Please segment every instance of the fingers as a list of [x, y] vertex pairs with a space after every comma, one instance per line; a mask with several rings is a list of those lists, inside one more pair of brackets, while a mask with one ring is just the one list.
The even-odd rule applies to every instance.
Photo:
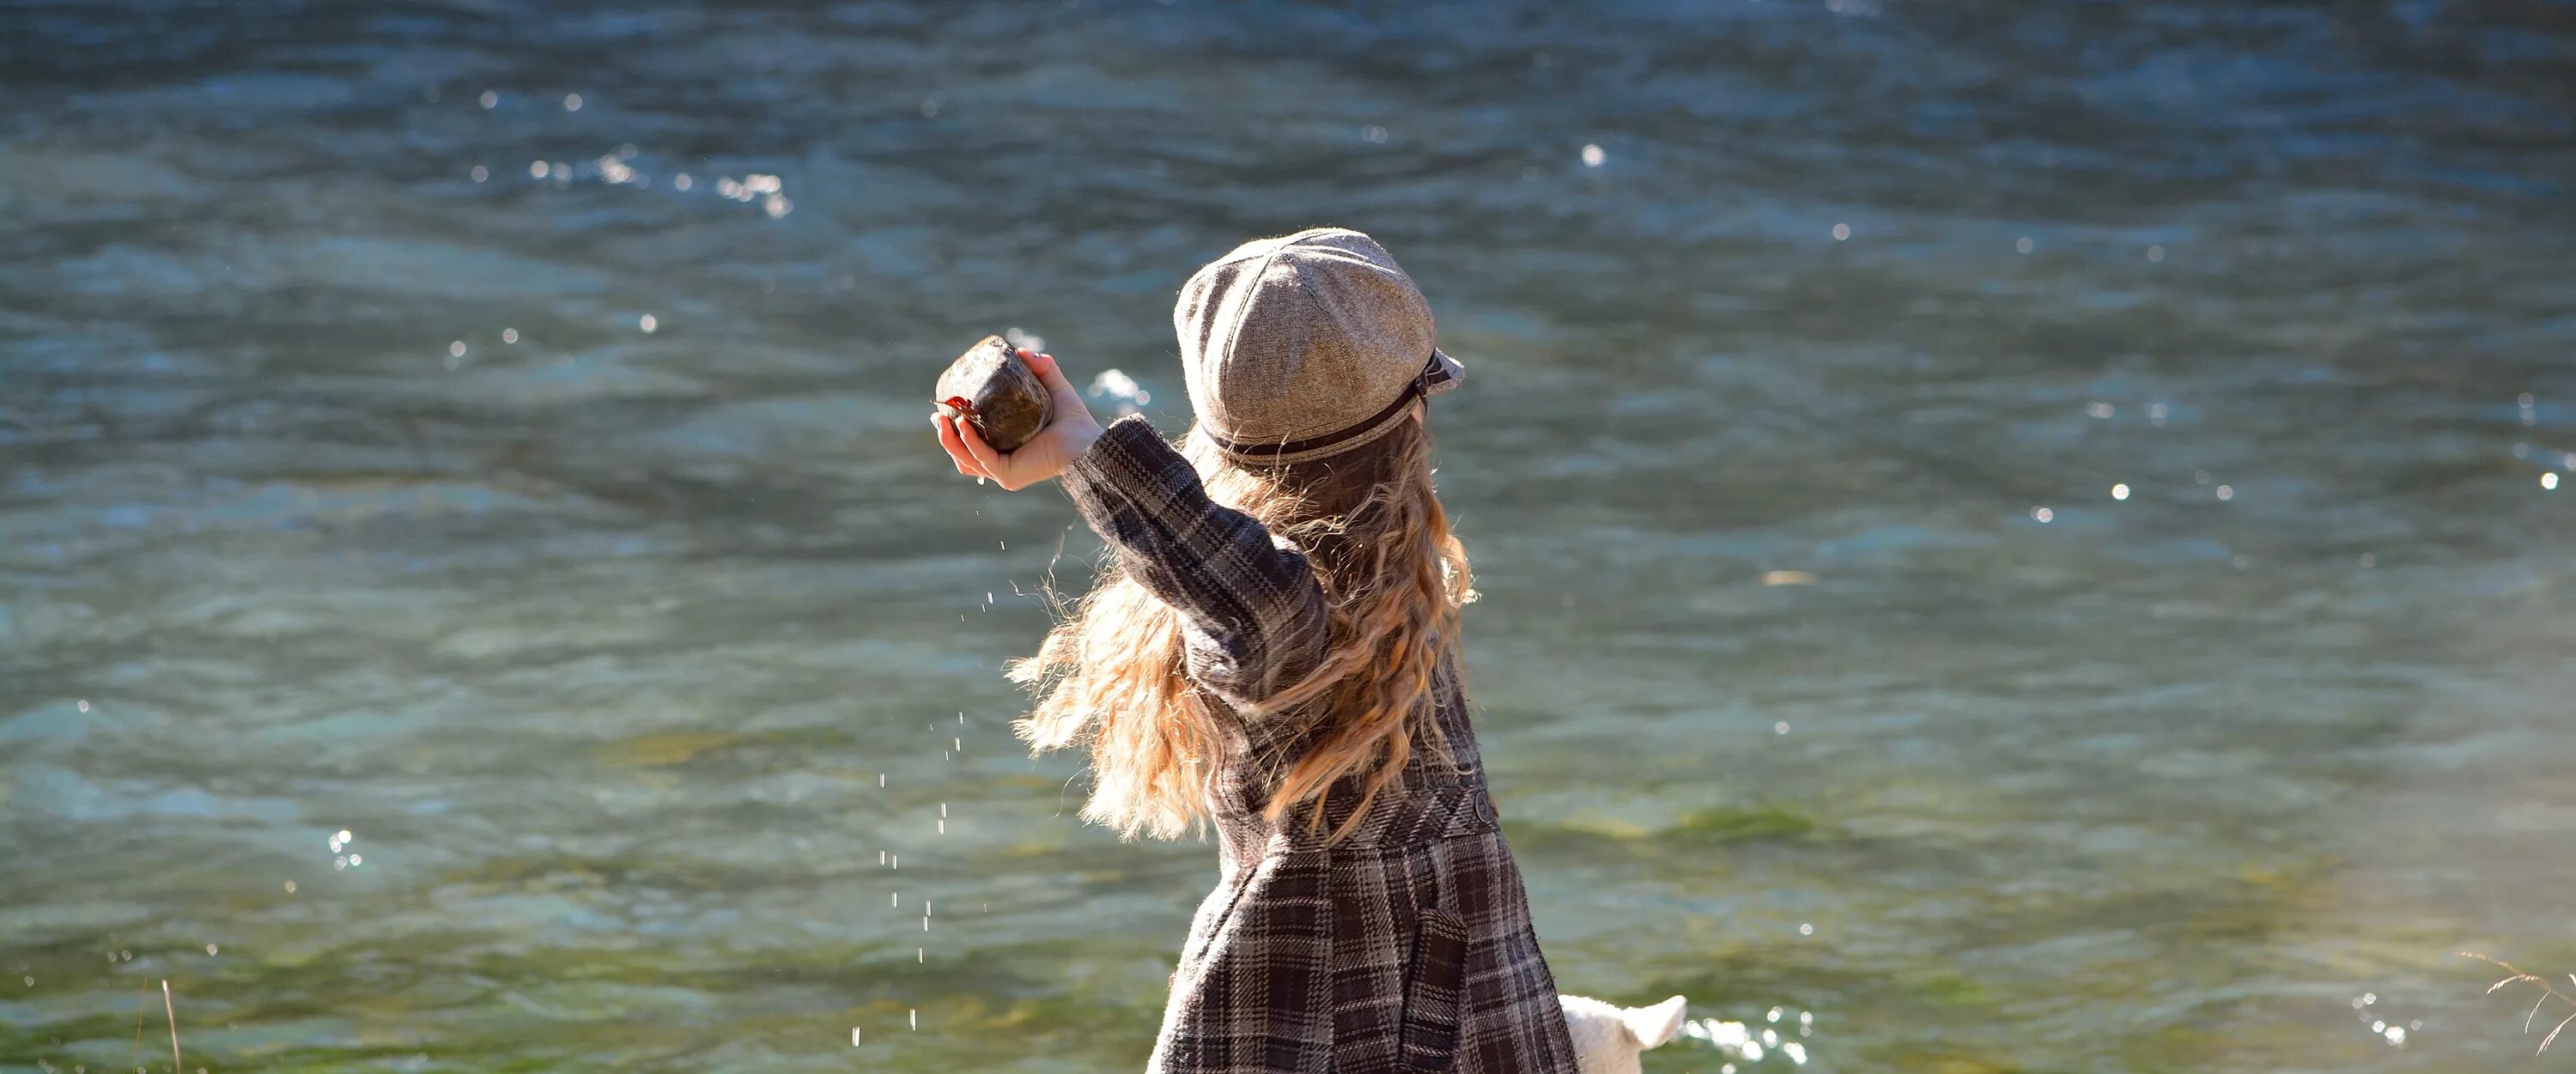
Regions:
[[962, 443], [972, 462], [977, 465], [982, 476], [989, 476], [1007, 490], [1016, 491], [1017, 486], [1004, 479], [1001, 475], [1006, 468], [1007, 456], [992, 449], [970, 423], [949, 422], [952, 432]]
[[943, 448], [951, 457], [959, 473], [969, 476], [982, 477], [991, 476], [976, 461], [959, 435], [957, 423], [944, 414], [933, 414], [932, 420]]
[[1060, 365], [1051, 354], [1034, 353], [1022, 347], [1019, 353], [1050, 391], [1054, 405], [1060, 411], [1077, 411], [1088, 414], [1087, 406], [1083, 403], [1081, 394], [1061, 371]]

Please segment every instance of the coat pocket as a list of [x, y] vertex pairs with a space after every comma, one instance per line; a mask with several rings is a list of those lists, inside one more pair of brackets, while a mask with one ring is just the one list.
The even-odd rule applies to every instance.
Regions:
[[1443, 1071], [1451, 1068], [1457, 1051], [1468, 948], [1468, 932], [1464, 919], [1451, 911], [1431, 909], [1419, 912], [1404, 988], [1400, 1019], [1400, 1064], [1405, 1070]]

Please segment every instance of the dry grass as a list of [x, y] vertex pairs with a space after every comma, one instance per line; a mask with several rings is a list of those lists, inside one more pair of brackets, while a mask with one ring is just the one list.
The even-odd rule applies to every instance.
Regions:
[[[2525, 971], [2511, 964], [2484, 954], [2462, 951], [2459, 955], [2487, 962], [2508, 971], [2511, 975], [2491, 985], [2487, 991], [2490, 995], [2513, 984], [2527, 982], [2539, 986], [2540, 993], [2526, 1018], [2524, 1033], [2528, 1033], [2541, 1010], [2553, 997], [2576, 1008], [2576, 996], [2560, 990], [2548, 979]], [[2543, 1039], [2535, 1054], [2543, 1053], [2570, 1022], [2576, 1022], [2576, 1010], [2571, 1010], [2570, 1014], [2558, 1022]], [[2576, 985], [2576, 974], [2568, 974], [2571, 985]]]

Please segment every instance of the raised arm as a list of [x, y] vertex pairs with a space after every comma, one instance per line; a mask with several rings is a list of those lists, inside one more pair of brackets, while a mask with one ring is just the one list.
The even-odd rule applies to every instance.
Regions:
[[1014, 491], [1058, 475], [1084, 518], [1116, 551], [1121, 568], [1181, 615], [1191, 678], [1238, 708], [1253, 708], [1321, 663], [1327, 641], [1326, 598], [1303, 553], [1244, 514], [1211, 501], [1192, 466], [1140, 416], [1101, 429], [1050, 354], [1019, 354], [1050, 388], [1056, 417], [1038, 436], [1011, 453], [994, 452], [967, 424], [934, 414], [941, 443], [962, 474], [989, 478]]
[[1246, 514], [1212, 502], [1193, 467], [1140, 415], [1115, 422], [1062, 472], [1063, 486], [1091, 527], [1115, 547], [1122, 569], [1182, 615], [1191, 677], [1239, 707], [1255, 705], [1319, 664], [1327, 641], [1326, 598], [1305, 554]]

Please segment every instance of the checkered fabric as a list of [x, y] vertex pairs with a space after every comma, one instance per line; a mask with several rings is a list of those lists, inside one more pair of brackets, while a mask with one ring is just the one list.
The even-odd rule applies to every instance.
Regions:
[[[1532, 927], [1523, 881], [1500, 831], [1454, 670], [1440, 677], [1438, 717], [1457, 765], [1407, 764], [1398, 798], [1378, 802], [1351, 837], [1330, 847], [1300, 824], [1276, 830], [1258, 815], [1281, 763], [1330, 713], [1286, 714], [1240, 721], [1217, 801], [1220, 881], [1199, 906], [1181, 952], [1148, 1074], [1389, 1074], [1447, 1070], [1459, 1074], [1576, 1074], [1576, 1061], [1555, 986]], [[1211, 502], [1191, 465], [1139, 416], [1116, 423], [1065, 471], [1062, 483], [1084, 517], [1115, 549], [1119, 568], [1183, 614], [1189, 673], [1198, 684], [1240, 709], [1312, 665], [1325, 638], [1325, 597], [1304, 555], [1247, 516]], [[1328, 824], [1347, 817], [1350, 794], [1329, 797]]]

